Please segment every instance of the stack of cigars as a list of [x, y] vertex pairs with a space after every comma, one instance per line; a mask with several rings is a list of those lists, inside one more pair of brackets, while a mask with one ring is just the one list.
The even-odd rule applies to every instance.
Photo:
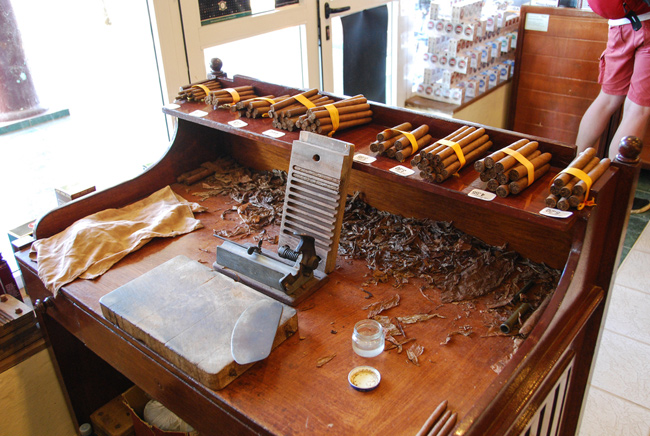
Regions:
[[[426, 147], [411, 160], [411, 165], [418, 168], [422, 178], [440, 183], [446, 180], [462, 168], [472, 164], [486, 154], [493, 144], [483, 127], [479, 128], [471, 126], [463, 126], [443, 138]], [[456, 144], [461, 153], [449, 145], [451, 143]]]
[[[486, 182], [486, 189], [501, 197], [505, 197], [511, 194], [518, 194], [549, 171], [552, 154], [538, 150], [538, 142], [525, 139], [520, 139], [474, 163], [474, 169], [479, 172], [480, 181]], [[528, 162], [528, 166], [517, 159], [514, 154]]]
[[[371, 122], [373, 113], [371, 110], [366, 98], [362, 95], [358, 95], [335, 102], [321, 103], [317, 106], [307, 109], [296, 121], [296, 126], [302, 130], [314, 132], [322, 134], [329, 134], [336, 131], [354, 127]], [[332, 114], [330, 110], [335, 110], [338, 117], [338, 126], [332, 118]], [[326, 106], [330, 107], [329, 111]]]
[[[588, 191], [591, 185], [597, 181], [605, 172], [610, 165], [611, 161], [607, 158], [601, 159], [596, 156], [596, 150], [590, 147], [579, 153], [573, 161], [562, 171], [556, 176], [551, 185], [549, 195], [546, 199], [546, 206], [566, 211], [572, 208], [579, 208], [587, 200]], [[579, 170], [578, 173], [586, 175], [589, 183], [582, 178], [576, 176], [570, 173], [570, 169]]]
[[222, 88], [221, 83], [213, 79], [197, 82], [196, 82], [180, 87], [178, 95], [176, 97], [176, 101], [202, 101], [210, 92], [218, 90]]

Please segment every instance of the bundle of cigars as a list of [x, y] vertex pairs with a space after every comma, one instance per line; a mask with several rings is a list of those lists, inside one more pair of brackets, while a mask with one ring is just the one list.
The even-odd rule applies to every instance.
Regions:
[[218, 80], [211, 79], [203, 81], [196, 82], [180, 87], [179, 93], [176, 97], [176, 101], [201, 101], [211, 92], [218, 90], [222, 88], [221, 84]]
[[277, 128], [284, 130], [292, 131], [299, 128], [296, 124], [300, 116], [305, 114], [308, 109], [315, 106], [333, 103], [334, 101], [329, 97], [320, 95], [317, 89], [311, 89], [309, 90], [286, 98], [271, 105], [269, 109], [268, 116], [273, 120], [272, 125]]
[[518, 194], [544, 175], [550, 169], [551, 153], [538, 151], [538, 142], [525, 139], [520, 139], [474, 163], [474, 169], [480, 173], [479, 178], [486, 183], [486, 189], [501, 197], [505, 197], [511, 194]]
[[334, 132], [369, 123], [372, 121], [372, 112], [366, 98], [362, 95], [357, 95], [352, 97], [335, 102], [323, 103], [307, 109], [304, 113], [298, 117], [295, 123], [297, 128], [322, 134], [326, 134], [331, 136]]
[[241, 101], [249, 100], [258, 97], [255, 92], [252, 86], [239, 86], [241, 87], [224, 88], [211, 91], [208, 95], [204, 97], [204, 102], [207, 104], [212, 105], [214, 110], [225, 107], [230, 107], [231, 105]]
[[429, 129], [428, 125], [422, 125], [414, 129], [410, 122], [406, 122], [384, 130], [378, 133], [375, 141], [370, 144], [370, 151], [398, 160], [402, 162], [427, 145], [431, 143], [432, 137], [429, 133]]
[[272, 95], [266, 95], [264, 96], [256, 97], [249, 99], [240, 101], [230, 106], [230, 110], [233, 112], [239, 112], [240, 117], [257, 118], [267, 117], [271, 106], [277, 102], [280, 102], [290, 97], [289, 95], [276, 96]]
[[462, 168], [473, 163], [485, 155], [493, 144], [483, 127], [479, 128], [471, 126], [463, 126], [455, 131], [421, 150], [411, 161], [411, 166], [417, 166], [422, 178], [440, 183], [457, 173]]
[[596, 150], [590, 147], [579, 153], [576, 157], [567, 167], [556, 176], [551, 185], [549, 195], [546, 199], [546, 204], [548, 207], [557, 208], [565, 211], [571, 208], [576, 208], [581, 209], [587, 200], [588, 193], [592, 185], [605, 173], [611, 162], [608, 158], [601, 159], [596, 156]]

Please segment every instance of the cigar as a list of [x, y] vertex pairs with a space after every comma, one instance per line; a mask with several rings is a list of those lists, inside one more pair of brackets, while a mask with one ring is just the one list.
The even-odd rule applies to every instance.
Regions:
[[545, 200], [545, 203], [547, 207], [554, 208], [556, 207], [557, 203], [560, 198], [559, 196], [551, 193]]
[[[485, 157], [484, 162], [484, 166], [487, 168], [493, 168], [496, 162], [507, 156], [506, 153], [501, 150], [499, 150]], [[505, 148], [509, 148], [513, 150], [518, 150], [529, 142], [527, 139], [521, 139], [517, 141], [505, 147]]]
[[[559, 195], [562, 197], [569, 197], [572, 193], [573, 189], [576, 184], [580, 179], [572, 174], [570, 180], [565, 183], [559, 190]], [[599, 157], [593, 157], [581, 170], [587, 174], [593, 169], [597, 166], [600, 161]], [[552, 187], [557, 185], [553, 184]]]
[[434, 424], [443, 414], [447, 407], [448, 401], [444, 400], [432, 413], [429, 417], [425, 422], [420, 430], [415, 436], [426, 436]]
[[[492, 141], [487, 141], [478, 148], [472, 151], [465, 156], [466, 163], [472, 163], [486, 152], [492, 145]], [[436, 177], [436, 181], [440, 182], [445, 180], [460, 169], [460, 161], [456, 161], [447, 167], [439, 173]]]
[[[400, 150], [396, 151], [395, 157], [398, 161], [402, 162], [408, 157], [414, 154], [412, 145], [407, 147]], [[417, 140], [417, 145], [418, 149], [431, 142], [432, 138], [431, 135], [428, 134]]]
[[396, 126], [392, 128], [383, 130], [377, 134], [377, 141], [381, 142], [385, 140], [401, 134], [401, 133], [394, 131], [396, 130], [407, 131], [411, 131], [412, 127], [411, 123], [406, 122]]
[[[340, 123], [337, 130], [343, 130], [348, 128], [357, 126], [369, 123], [372, 121], [372, 118], [368, 117], [367, 118], [363, 118], [345, 122]], [[332, 125], [328, 125], [322, 126], [317, 127], [316, 132], [325, 134], [330, 132], [333, 130]]]
[[[529, 186], [529, 180], [527, 175], [526, 175], [515, 181], [512, 181], [509, 185], [510, 192], [513, 194], [518, 194], [527, 187]], [[545, 164], [535, 170], [533, 179], [536, 180], [543, 176], [550, 168], [550, 164]]]
[[[509, 169], [519, 162], [514, 156], [507, 155], [501, 159], [494, 164], [494, 168], [499, 172], [503, 172]], [[538, 141], [532, 141], [527, 143], [521, 147], [517, 150], [522, 156], [526, 157], [536, 150], [538, 146]]]
[[[487, 135], [485, 135], [485, 128], [479, 128], [469, 134], [458, 141], [454, 141], [460, 146], [461, 150], [469, 144], [478, 139], [484, 136], [487, 138]], [[437, 152], [435, 159], [437, 161], [441, 161], [448, 157], [452, 156], [456, 156], [455, 152], [451, 147], [447, 147], [438, 153]]]
[[[590, 171], [588, 172], [588, 176], [592, 179], [592, 184], [600, 178], [609, 167], [611, 162], [609, 158], [604, 158]], [[572, 194], [578, 196], [586, 194], [587, 187], [586, 183], [580, 179], [574, 186], [572, 190]]]
[[[409, 132], [417, 140], [418, 140], [427, 134], [429, 130], [429, 125], [424, 124]], [[395, 147], [398, 151], [411, 145], [410, 140], [403, 134], [395, 143]]]
[[[566, 168], [572, 168], [583, 169], [591, 160], [595, 155], [596, 151], [593, 147], [589, 147], [579, 154]], [[561, 187], [574, 177], [573, 175], [566, 173], [561, 173], [554, 179], [553, 184]]]
[[[288, 98], [279, 102], [277, 102], [271, 106], [270, 112], [276, 112], [281, 109], [285, 108], [297, 102], [295, 94], [294, 96]], [[318, 94], [318, 89], [312, 89], [296, 95], [301, 95], [306, 98], [308, 98]]]
[[[433, 151], [435, 149], [441, 145], [437, 141], [435, 143], [423, 149], [414, 159], [419, 158], [414, 163], [412, 160], [412, 164], [418, 164], [420, 161], [420, 159], [426, 158], [429, 152]], [[456, 136], [457, 136], [469, 128], [468, 126], [462, 126], [462, 127], [453, 132], [442, 139], [447, 140]]]

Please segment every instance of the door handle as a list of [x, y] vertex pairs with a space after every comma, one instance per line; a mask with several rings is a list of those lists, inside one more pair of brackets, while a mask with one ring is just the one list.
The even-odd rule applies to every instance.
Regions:
[[331, 8], [328, 2], [326, 2], [324, 6], [325, 18], [325, 19], [329, 19], [331, 14], [335, 14], [344, 12], [350, 10], [350, 6], [347, 6], [339, 8]]

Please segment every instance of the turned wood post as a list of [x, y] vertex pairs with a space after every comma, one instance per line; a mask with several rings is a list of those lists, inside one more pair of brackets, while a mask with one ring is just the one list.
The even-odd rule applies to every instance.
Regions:
[[45, 111], [40, 105], [25, 58], [20, 34], [10, 0], [0, 0], [0, 122], [19, 120], [37, 115]]

